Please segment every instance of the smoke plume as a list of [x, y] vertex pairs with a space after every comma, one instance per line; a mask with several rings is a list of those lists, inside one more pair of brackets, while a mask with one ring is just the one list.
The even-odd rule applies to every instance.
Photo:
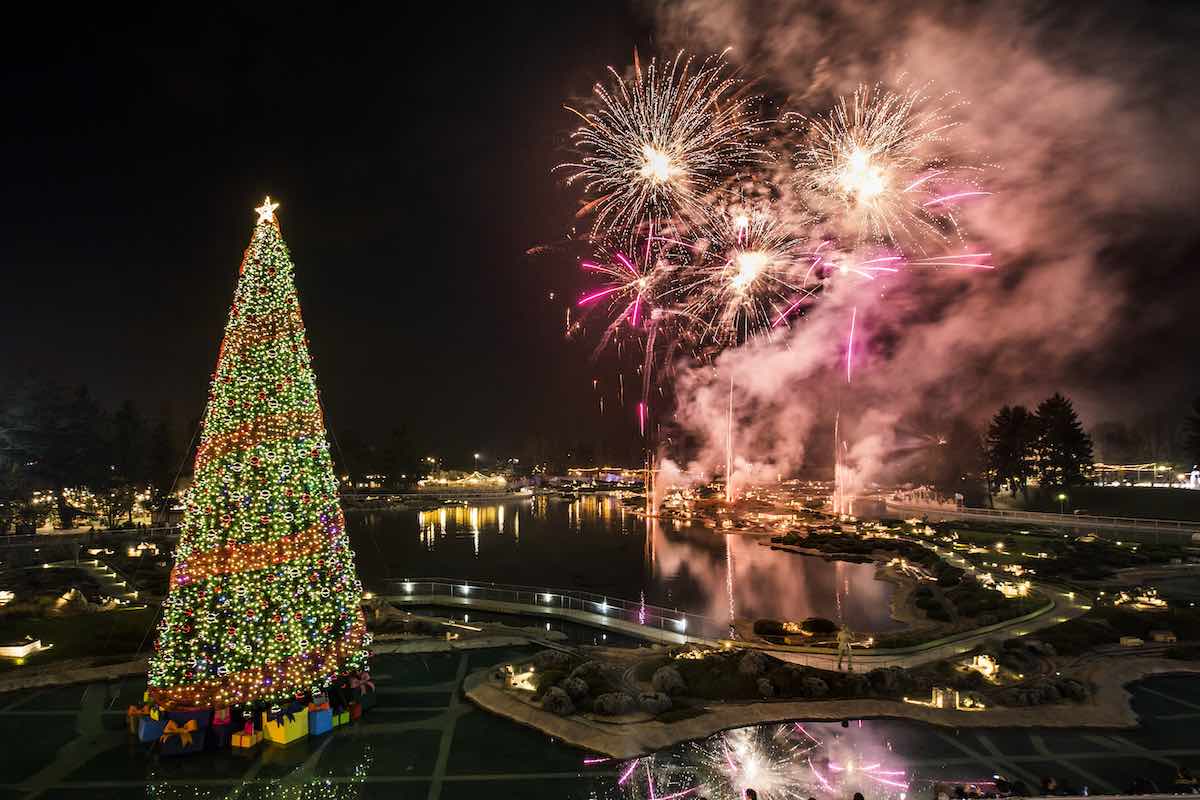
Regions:
[[[847, 461], [863, 480], [884, 479], [897, 424], [916, 415], [983, 419], [1004, 402], [1033, 402], [1052, 391], [1070, 392], [1088, 421], [1133, 401], [1127, 384], [1137, 368], [1114, 366], [1125, 345], [1144, 344], [1178, 329], [1197, 296], [1197, 276], [1180, 268], [1195, 240], [1200, 118], [1187, 76], [1196, 74], [1196, 59], [1182, 43], [1196, 32], [1195, 18], [1159, 5], [1151, 22], [1127, 5], [879, 2], [875, 0], [731, 3], [720, 0], [686, 0], [655, 7], [662, 50], [718, 51], [731, 46], [730, 57], [791, 111], [816, 115], [860, 84], [960, 93], [952, 145], [987, 166], [981, 179], [994, 196], [962, 207], [969, 246], [991, 252], [995, 271], [909, 274], [834, 288], [784, 335], [727, 351], [712, 365], [679, 370], [674, 443], [686, 441], [692, 468], [709, 473], [724, 464], [730, 377], [734, 385], [735, 482], [751, 481], [811, 464], [829, 465], [832, 453], [806, 453], [840, 408], [839, 435]], [[846, 376], [846, 341], [853, 308], [857, 318], [852, 375]], [[1148, 357], [1146, 370], [1174, 366]]]

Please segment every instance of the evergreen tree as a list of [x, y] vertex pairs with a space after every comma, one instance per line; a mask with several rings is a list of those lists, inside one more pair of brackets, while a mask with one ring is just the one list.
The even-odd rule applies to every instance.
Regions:
[[988, 466], [994, 477], [996, 487], [1006, 486], [1014, 498], [1018, 489], [1027, 494], [1028, 479], [1032, 474], [1032, 460], [1036, 438], [1036, 425], [1033, 417], [1024, 406], [1003, 406], [989, 424], [986, 440]]
[[1200, 463], [1200, 397], [1196, 397], [1192, 405], [1192, 412], [1186, 420], [1184, 428], [1184, 446], [1193, 464]]
[[1084, 430], [1070, 400], [1057, 392], [1038, 405], [1036, 416], [1038, 433], [1037, 446], [1037, 464], [1040, 483], [1044, 486], [1067, 487], [1082, 484], [1093, 463], [1092, 442], [1090, 437]]
[[211, 386], [195, 462], [194, 481], [186, 499], [182, 530], [148, 678], [152, 698], [165, 708], [282, 701], [326, 688], [340, 676], [365, 667], [368, 636], [359, 604], [361, 590], [341, 511], [316, 384], [293, 278], [293, 266], [268, 197], [246, 252]]

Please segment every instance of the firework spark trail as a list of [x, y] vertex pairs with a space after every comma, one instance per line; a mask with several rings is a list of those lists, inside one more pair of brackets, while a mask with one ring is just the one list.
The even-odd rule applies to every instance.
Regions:
[[849, 331], [847, 345], [846, 368], [846, 376], [847, 384], [851, 383], [852, 377], [853, 355], [854, 340], [857, 311], [856, 306], [852, 311], [852, 316]]
[[849, 98], [843, 98], [827, 116], [809, 120], [802, 144], [794, 155], [798, 186], [841, 201], [839, 220], [851, 223], [860, 238], [894, 243], [908, 242], [923, 250], [923, 240], [946, 242], [950, 231], [957, 232], [954, 201], [991, 194], [976, 188], [970, 173], [978, 170], [929, 151], [946, 149], [947, 134], [957, 125], [942, 108], [926, 109], [926, 99], [920, 91], [893, 92], [861, 85]]
[[594, 212], [593, 230], [634, 232], [644, 222], [680, 216], [694, 220], [705, 220], [707, 209], [701, 199], [729, 172], [767, 160], [768, 154], [753, 139], [767, 123], [754, 112], [755, 98], [746, 96], [740, 82], [732, 77], [723, 53], [706, 59], [699, 67], [681, 51], [674, 59], [661, 63], [653, 59], [644, 71], [636, 58], [632, 79], [626, 80], [611, 67], [612, 89], [597, 84], [594, 89], [595, 110], [583, 112], [567, 106], [583, 123], [571, 136], [582, 156], [578, 162], [561, 164], [556, 168], [570, 171], [567, 184], [582, 183], [590, 200], [579, 212], [580, 217]]

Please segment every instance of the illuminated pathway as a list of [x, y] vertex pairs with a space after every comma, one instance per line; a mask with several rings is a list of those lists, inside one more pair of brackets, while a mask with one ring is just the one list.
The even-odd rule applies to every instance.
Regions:
[[[764, 650], [785, 661], [827, 669], [836, 669], [837, 652], [826, 648], [781, 646], [725, 640], [727, 625], [690, 614], [581, 593], [566, 592], [562, 590], [446, 581], [442, 579], [416, 579], [393, 585], [405, 590], [385, 597], [395, 606], [437, 606], [567, 620], [636, 638], [664, 644], [694, 643], [718, 648], [725, 643], [738, 647]], [[1035, 589], [1050, 598], [1051, 604], [1032, 615], [953, 635], [925, 644], [896, 650], [855, 650], [854, 663], [859, 672], [883, 666], [914, 666], [966, 652], [998, 636], [1021, 636], [1078, 617], [1090, 609], [1089, 602], [1052, 587], [1034, 585]], [[953, 553], [939, 553], [956, 566], [969, 567]]]

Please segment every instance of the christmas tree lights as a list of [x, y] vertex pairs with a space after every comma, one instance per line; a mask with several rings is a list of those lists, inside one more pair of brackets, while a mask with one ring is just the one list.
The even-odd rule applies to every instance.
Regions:
[[262, 207], [245, 255], [210, 390], [196, 458], [194, 484], [187, 494], [181, 533], [148, 677], [152, 699], [163, 707], [220, 707], [238, 704], [279, 702], [323, 690], [343, 675], [365, 669], [369, 639], [359, 605], [362, 589], [348, 542], [289, 256], [269, 196]]

